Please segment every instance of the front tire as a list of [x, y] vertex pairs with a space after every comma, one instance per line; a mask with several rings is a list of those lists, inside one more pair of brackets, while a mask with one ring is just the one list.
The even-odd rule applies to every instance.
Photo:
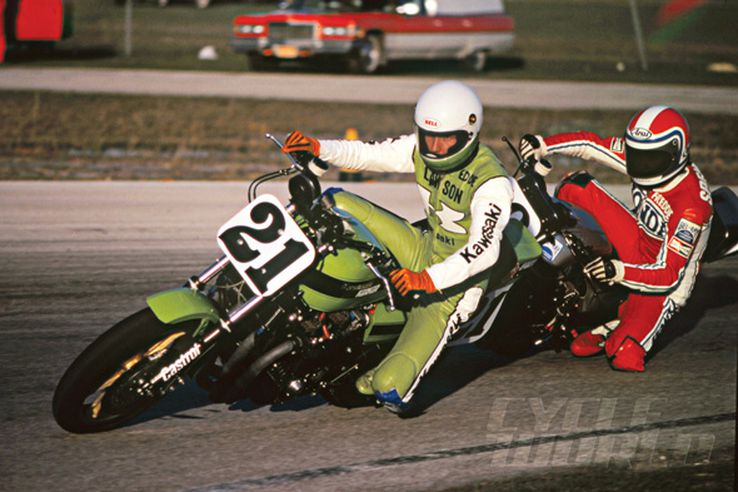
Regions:
[[251, 53], [247, 55], [248, 61], [248, 66], [250, 70], [255, 72], [262, 71], [267, 71], [274, 70], [279, 67], [279, 62], [276, 58], [268, 57], [264, 56], [258, 53]]
[[189, 335], [194, 328], [193, 322], [174, 326], [163, 324], [148, 307], [123, 320], [104, 333], [85, 349], [67, 370], [61, 379], [54, 394], [52, 406], [54, 418], [61, 427], [70, 432], [79, 433], [101, 432], [119, 427], [145, 411], [164, 395], [159, 392], [147, 394], [139, 392], [140, 385], [134, 382], [136, 378], [158, 368], [161, 358], [173, 347], [178, 347], [178, 342], [191, 340]]

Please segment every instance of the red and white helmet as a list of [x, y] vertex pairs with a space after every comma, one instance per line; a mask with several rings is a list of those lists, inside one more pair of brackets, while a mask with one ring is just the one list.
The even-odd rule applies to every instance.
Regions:
[[633, 116], [625, 132], [625, 152], [627, 172], [635, 183], [647, 187], [657, 186], [668, 181], [679, 173], [689, 162], [689, 126], [683, 115], [676, 110], [666, 106], [651, 106]]

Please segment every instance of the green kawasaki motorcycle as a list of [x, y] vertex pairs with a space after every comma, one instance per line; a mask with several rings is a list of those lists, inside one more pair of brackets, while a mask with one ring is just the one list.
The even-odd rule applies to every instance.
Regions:
[[[154, 294], [147, 299], [148, 307], [119, 322], [99, 337], [79, 355], [60, 380], [53, 398], [53, 415], [60, 426], [73, 433], [101, 432], [123, 426], [190, 378], [207, 391], [213, 402], [232, 402], [247, 398], [258, 404], [276, 403], [307, 394], [319, 394], [332, 404], [348, 407], [373, 403], [353, 389], [356, 378], [384, 358], [401, 332], [410, 301], [399, 297], [386, 275], [399, 266], [389, 251], [359, 222], [336, 205], [330, 189], [323, 193], [317, 179], [307, 168], [309, 158], [300, 162], [291, 157], [292, 166], [257, 178], [249, 188], [250, 203], [220, 228], [216, 237], [224, 255], [201, 273], [190, 278], [183, 287]], [[513, 217], [505, 232], [498, 263], [490, 270], [490, 286], [474, 316], [453, 335], [448, 346], [473, 343], [507, 356], [518, 356], [542, 346], [565, 347], [569, 336], [566, 326], [585, 326], [611, 319], [624, 294], [620, 289], [593, 284], [582, 272], [582, 266], [595, 256], [613, 254], [612, 247], [593, 219], [570, 205], [550, 197], [533, 163], [520, 162]], [[738, 200], [728, 189], [716, 198], [716, 216], [706, 258], [716, 259], [736, 252], [738, 239]], [[261, 182], [289, 175], [290, 200], [285, 206], [273, 196], [255, 194]]]

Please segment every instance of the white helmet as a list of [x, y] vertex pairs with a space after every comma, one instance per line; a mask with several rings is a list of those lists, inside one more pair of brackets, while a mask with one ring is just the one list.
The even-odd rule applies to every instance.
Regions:
[[[483, 106], [477, 94], [467, 85], [457, 81], [450, 80], [437, 83], [429, 87], [420, 97], [416, 105], [414, 118], [420, 155], [430, 169], [441, 172], [447, 172], [466, 164], [473, 156], [477, 149], [479, 141], [479, 134], [483, 119]], [[456, 136], [457, 140], [445, 155], [437, 155], [429, 151], [425, 140], [425, 136], [436, 136], [441, 137]]]

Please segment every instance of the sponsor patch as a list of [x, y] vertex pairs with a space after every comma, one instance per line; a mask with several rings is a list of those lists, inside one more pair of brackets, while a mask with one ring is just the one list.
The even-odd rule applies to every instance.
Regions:
[[624, 152], [624, 140], [621, 138], [615, 138], [611, 141], [610, 148], [613, 152], [621, 153]]
[[676, 231], [668, 243], [668, 248], [674, 252], [686, 258], [692, 251], [698, 239], [701, 228], [700, 226], [686, 219], [682, 218], [678, 223]]

